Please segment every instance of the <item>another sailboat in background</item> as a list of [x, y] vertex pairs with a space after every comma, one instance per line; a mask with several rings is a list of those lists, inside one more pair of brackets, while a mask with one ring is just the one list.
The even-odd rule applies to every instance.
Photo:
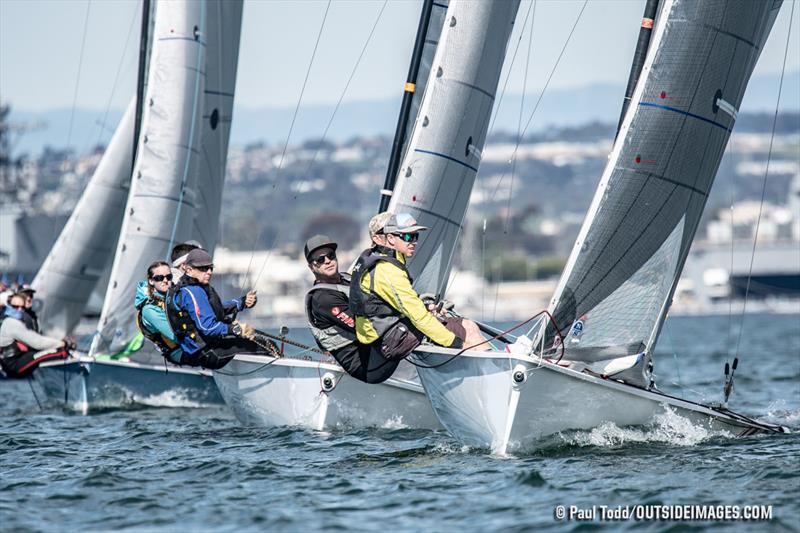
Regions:
[[[224, 368], [213, 373], [224, 399], [241, 421], [267, 426], [290, 425], [320, 429], [340, 427], [398, 426], [420, 428], [440, 428], [413, 367], [406, 363], [401, 364], [391, 378], [380, 384], [366, 384], [351, 377], [332, 359], [311, 360], [308, 352], [320, 350], [309, 348], [301, 352], [289, 353], [282, 359], [266, 359], [262, 356], [239, 354]], [[439, 42], [447, 17], [447, 2], [426, 0], [423, 4], [391, 156], [381, 206], [382, 211], [391, 194], [399, 163], [404, 153], [415, 150], [408, 142], [410, 132], [423, 118], [419, 113], [420, 105], [429, 93], [438, 91], [439, 76], [430, 76], [435, 54], [453, 53], [459, 43], [450, 44], [450, 51], [443, 49]], [[464, 77], [460, 82], [471, 83], [471, 79]]]
[[[749, 78], [779, 10], [781, 1], [757, 2], [726, 1], [686, 2], [663, 0], [641, 71], [600, 184], [550, 307], [534, 329], [534, 342], [519, 354], [500, 350], [462, 353], [444, 348], [420, 348], [415, 358], [423, 385], [442, 424], [461, 442], [500, 453], [519, 448], [531, 448], [541, 438], [567, 430], [594, 428], [607, 421], [619, 426], [647, 424], [658, 414], [669, 410], [696, 423], [736, 435], [785, 431], [728, 410], [724, 403], [710, 407], [666, 395], [655, 387], [652, 369], [652, 353], [737, 114]], [[424, 175], [401, 188], [416, 201], [396, 199], [395, 208], [414, 212], [422, 224], [433, 227], [420, 249], [447, 242], [440, 209], [429, 205], [429, 189], [438, 190], [439, 172]], [[411, 264], [412, 271], [436, 273], [447, 258], [433, 257], [434, 266]], [[450, 120], [460, 120], [464, 109], [452, 109]], [[469, 195], [470, 182], [455, 197]], [[411, 176], [418, 174], [409, 160]]]
[[[166, 366], [161, 356], [149, 344], [143, 344], [135, 322], [136, 311], [132, 305], [136, 284], [152, 261], [168, 257], [172, 245], [197, 237], [212, 251], [216, 243], [233, 103], [242, 13], [242, 1], [205, 0], [167, 2], [145, 3], [144, 13], [152, 20], [151, 38], [144, 38], [140, 65], [141, 123], [131, 184], [100, 322], [88, 355], [40, 367], [36, 377], [49, 397], [84, 412], [92, 407], [115, 407], [129, 403], [167, 402], [194, 405], [223, 402], [208, 371]], [[143, 29], [151, 26], [145, 19]]]

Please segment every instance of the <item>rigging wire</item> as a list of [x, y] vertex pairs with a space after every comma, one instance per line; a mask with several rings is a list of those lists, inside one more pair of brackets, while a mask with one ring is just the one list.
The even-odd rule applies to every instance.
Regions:
[[111, 91], [99, 126], [100, 131], [99, 131], [96, 144], [100, 145], [105, 131], [108, 117], [113, 98], [115, 94], [123, 67], [125, 64], [125, 58], [134, 26], [137, 19], [138, 6], [134, 4], [134, 11], [118, 66], [116, 72], [112, 85]]
[[[532, 10], [531, 23], [529, 31], [529, 36], [523, 80], [523, 84], [518, 121], [517, 136], [516, 141], [517, 145], [522, 144], [522, 125], [530, 64], [534, 31], [536, 7], [536, 0], [531, 1]], [[516, 159], [512, 159], [512, 163], [511, 174], [505, 218], [503, 235], [508, 235], [511, 216], [511, 211], [513, 196], [513, 187], [516, 170]], [[496, 316], [500, 283], [497, 283], [496, 286], [493, 310], [493, 320], [496, 320]], [[502, 247], [499, 254], [500, 260], [500, 282], [503, 281], [503, 262], [504, 252]], [[524, 26], [520, 36], [524, 36]], [[527, 267], [526, 269], [526, 279], [527, 277]]]
[[499, 98], [495, 107], [495, 111], [494, 116], [491, 121], [488, 130], [491, 134], [493, 130], [508, 84], [515, 62], [518, 51], [522, 40], [524, 36], [524, 29], [527, 24], [528, 17], [530, 14], [534, 2], [530, 2], [528, 7], [522, 27], [523, 28], [517, 41], [514, 51]]
[[80, 81], [86, 40], [88, 23], [89, 19], [91, 4], [92, 0], [88, 0], [84, 19], [83, 32], [80, 50], [78, 66], [73, 96], [73, 100], [69, 123], [66, 146], [69, 149], [71, 141], [73, 127]]
[[[307, 165], [303, 175], [308, 175], [312, 167], [315, 162], [321, 148], [323, 146], [330, 128], [353, 79], [368, 47], [371, 41], [377, 27], [388, 4], [388, 0], [384, 0], [381, 8], [373, 24], [370, 32], [362, 48], [358, 58], [342, 91], [335, 107], [319, 141], [312, 157]], [[281, 234], [280, 228], [275, 234], [258, 275], [252, 285], [257, 285], [266, 266], [277, 241]]]
[[789, 27], [787, 33], [785, 49], [773, 122], [765, 171], [762, 183], [761, 197], [754, 235], [743, 305], [742, 310], [742, 317], [740, 323], [734, 356], [738, 358], [742, 334], [743, 334], [746, 310], [750, 288], [754, 259], [765, 198], [767, 181], [771, 159], [778, 115], [786, 66], [786, 62], [788, 54], [789, 48], [795, 2], [793, 0], [789, 20]]
[[[567, 38], [564, 43], [557, 59], [549, 74], [546, 82], [539, 96], [522, 133], [523, 138], [531, 124], [541, 102], [557, 69], [569, 43], [589, 1], [585, 0]], [[505, 172], [498, 181], [492, 196], [492, 201], [494, 200], [500, 185], [506, 176]], [[509, 160], [509, 165], [516, 157], [520, 143], [517, 142]]]
[[[306, 88], [324, 29], [332, 0], [328, 0], [322, 20], [320, 25], [301, 89], [294, 111], [287, 136], [276, 171], [275, 178], [272, 188], [273, 192], [277, 188], [284, 160], [299, 111]], [[263, 230], [263, 225], [258, 230], [255, 238], [251, 247], [251, 254], [247, 269], [245, 274], [242, 278], [242, 284], [240, 289], [243, 290], [248, 280], [255, 254], [255, 249], [259, 239]], [[257, 279], [253, 286], [257, 285]]]

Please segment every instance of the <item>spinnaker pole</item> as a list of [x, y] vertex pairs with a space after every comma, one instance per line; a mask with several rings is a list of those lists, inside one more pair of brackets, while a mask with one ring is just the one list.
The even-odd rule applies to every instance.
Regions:
[[388, 209], [398, 170], [400, 164], [406, 139], [407, 124], [416, 87], [416, 83], [420, 66], [434, 0], [424, 0], [410, 65], [404, 89], [404, 93], [388, 166], [384, 186], [381, 192], [381, 197], [379, 207], [379, 213]]
[[632, 96], [641, 73], [650, 44], [654, 23], [660, 0], [647, 0], [643, 16], [639, 35], [631, 67], [622, 108], [617, 127], [617, 134], [618, 134], [631, 101]]

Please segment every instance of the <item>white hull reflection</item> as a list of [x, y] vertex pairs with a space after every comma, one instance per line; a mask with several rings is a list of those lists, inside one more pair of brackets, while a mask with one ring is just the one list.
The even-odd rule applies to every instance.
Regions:
[[[471, 447], [486, 448], [501, 455], [511, 451], [535, 449], [546, 437], [573, 430], [589, 430], [611, 423], [619, 427], [647, 425], [668, 411], [711, 431], [727, 432], [735, 437], [763, 432], [785, 432], [785, 428], [757, 422], [726, 410], [713, 408], [567, 368], [550, 362], [523, 356], [512, 356], [504, 352], [468, 352], [455, 357], [453, 350], [426, 347], [413, 355], [422, 383], [440, 422], [461, 443]], [[423, 367], [441, 365], [435, 369]]]
[[392, 378], [381, 384], [366, 384], [350, 377], [337, 364], [289, 358], [278, 359], [262, 356], [239, 354], [221, 370], [214, 372], [214, 377], [225, 401], [242, 423], [269, 427], [280, 426], [297, 426], [317, 430], [372, 427], [434, 429], [441, 428], [420, 385], [409, 380]]

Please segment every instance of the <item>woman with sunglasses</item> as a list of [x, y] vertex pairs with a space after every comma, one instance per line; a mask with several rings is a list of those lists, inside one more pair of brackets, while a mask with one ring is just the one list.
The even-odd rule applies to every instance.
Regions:
[[156, 345], [161, 351], [163, 356], [175, 364], [180, 364], [182, 352], [176, 336], [167, 317], [165, 303], [167, 293], [172, 285], [173, 275], [169, 264], [163, 261], [156, 261], [148, 267], [146, 280], [138, 283], [135, 299], [135, 306], [138, 311], [137, 318], [137, 323], [142, 334]]

